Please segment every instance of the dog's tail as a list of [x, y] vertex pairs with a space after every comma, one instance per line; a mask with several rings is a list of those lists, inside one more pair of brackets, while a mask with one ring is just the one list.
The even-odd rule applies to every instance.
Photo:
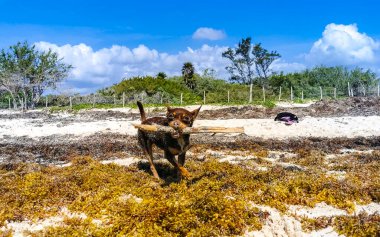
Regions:
[[139, 101], [137, 101], [137, 105], [139, 109], [141, 117], [141, 121], [145, 121], [146, 120], [146, 116], [142, 103]]

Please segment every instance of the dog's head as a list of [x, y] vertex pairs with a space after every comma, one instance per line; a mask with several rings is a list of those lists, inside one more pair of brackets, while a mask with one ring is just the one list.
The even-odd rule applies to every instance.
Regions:
[[181, 108], [173, 108], [167, 107], [167, 112], [166, 116], [169, 122], [169, 126], [173, 128], [176, 132], [172, 134], [171, 134], [173, 138], [179, 138], [182, 134], [183, 129], [187, 127], [192, 127], [193, 123], [199, 112], [201, 108], [201, 105], [199, 108], [193, 111], [189, 111], [185, 109]]

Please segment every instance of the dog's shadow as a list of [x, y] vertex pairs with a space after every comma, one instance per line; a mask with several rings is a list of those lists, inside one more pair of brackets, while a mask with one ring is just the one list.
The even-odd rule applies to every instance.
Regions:
[[[158, 173], [163, 182], [162, 186], [167, 186], [171, 184], [172, 183], [177, 183], [181, 181], [181, 179], [178, 175], [177, 173], [177, 169], [170, 165], [171, 164], [160, 162], [155, 162], [155, 166]], [[138, 169], [148, 173], [153, 176], [153, 175], [150, 169], [150, 165], [149, 162], [138, 162], [137, 167]]]

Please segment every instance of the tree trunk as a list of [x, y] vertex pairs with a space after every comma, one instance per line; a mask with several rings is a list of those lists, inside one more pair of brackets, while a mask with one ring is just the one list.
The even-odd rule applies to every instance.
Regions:
[[8, 91], [12, 98], [12, 101], [14, 109], [17, 109], [17, 101], [12, 91], [6, 88], [4, 89], [7, 91]]
[[23, 97], [18, 96], [18, 98], [20, 105], [21, 109], [24, 110], [24, 102]]

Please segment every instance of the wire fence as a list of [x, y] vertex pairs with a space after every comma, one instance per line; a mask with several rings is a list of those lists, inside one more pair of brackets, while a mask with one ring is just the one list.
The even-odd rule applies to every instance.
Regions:
[[[247, 104], [260, 103], [272, 101], [304, 102], [310, 100], [333, 99], [337, 99], [346, 97], [361, 96], [369, 97], [380, 96], [380, 89], [379, 85], [371, 88], [351, 88], [339, 89], [331, 87], [287, 88], [280, 87], [276, 88], [261, 88], [253, 87], [248, 85], [245, 89], [220, 91], [216, 92], [211, 92], [203, 91], [202, 95], [198, 95], [196, 100], [192, 99], [187, 99], [183, 92], [175, 96], [164, 93], [156, 93], [150, 96], [145, 92], [131, 94], [125, 93], [115, 96], [105, 96], [100, 94], [82, 95], [50, 95], [42, 97], [36, 106], [37, 108], [52, 107], [64, 107], [91, 108], [128, 107], [135, 104], [138, 100], [148, 104], [166, 104], [177, 105], [200, 104]], [[0, 109], [14, 109], [13, 102], [9, 97], [2, 97], [0, 104]], [[20, 103], [17, 107], [20, 109]]]

